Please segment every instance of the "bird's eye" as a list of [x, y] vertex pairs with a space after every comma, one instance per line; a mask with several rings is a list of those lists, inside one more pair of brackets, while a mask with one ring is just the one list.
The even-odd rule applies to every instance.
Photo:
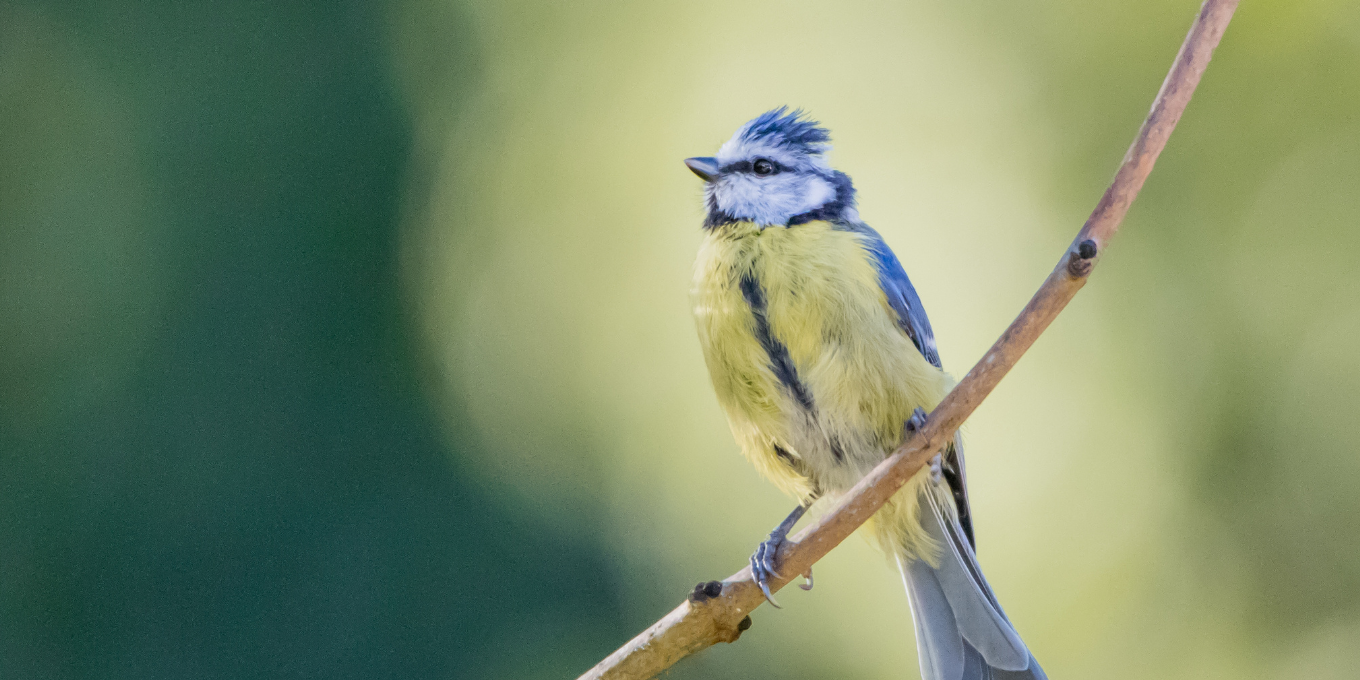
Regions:
[[760, 176], [767, 176], [773, 174], [776, 169], [774, 165], [770, 160], [761, 158], [754, 161], [753, 166], [753, 171]]

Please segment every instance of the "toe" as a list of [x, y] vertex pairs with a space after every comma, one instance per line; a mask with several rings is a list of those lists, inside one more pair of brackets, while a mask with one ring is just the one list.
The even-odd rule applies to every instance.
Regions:
[[916, 407], [906, 424], [908, 431], [913, 433], [922, 429], [927, 419], [927, 414], [921, 407]]
[[757, 584], [769, 603], [776, 608], [782, 608], [773, 597], [772, 593], [769, 586], [769, 580], [772, 570], [768, 569], [762, 555], [766, 550], [766, 544], [762, 543], [755, 554], [751, 556], [750, 563], [753, 579]]
[[767, 542], [762, 544], [759, 553], [763, 570], [769, 574], [777, 578], [782, 578], [777, 569], [776, 560], [778, 553], [777, 546]]

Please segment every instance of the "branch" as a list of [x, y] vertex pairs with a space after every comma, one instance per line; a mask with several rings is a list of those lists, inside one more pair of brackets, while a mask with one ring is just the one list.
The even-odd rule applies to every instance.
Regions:
[[[1145, 120], [1108, 189], [1047, 280], [994, 345], [929, 416], [925, 426], [843, 496], [833, 510], [784, 545], [779, 557], [780, 570], [786, 575], [800, 575], [865, 522], [953, 437], [955, 432], [1082, 287], [1130, 207], [1179, 120], [1231, 18], [1239, 0], [1205, 0]], [[765, 600], [746, 568], [722, 581], [699, 585], [688, 600], [581, 676], [578, 680], [642, 680], [653, 677], [684, 657], [719, 642], [734, 642], [750, 624], [748, 614]], [[776, 579], [769, 584], [776, 591], [792, 579]]]

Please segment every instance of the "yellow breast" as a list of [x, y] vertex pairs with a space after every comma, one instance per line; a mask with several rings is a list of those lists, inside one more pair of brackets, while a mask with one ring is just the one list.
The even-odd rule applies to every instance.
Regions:
[[[948, 376], [925, 360], [898, 325], [878, 282], [878, 275], [861, 233], [837, 229], [823, 221], [794, 226], [760, 229], [749, 223], [730, 225], [709, 232], [696, 263], [693, 298], [700, 340], [717, 395], [743, 451], [761, 471], [787, 492], [801, 496], [815, 486], [826, 492], [847, 488], [900, 442], [903, 423], [917, 405], [931, 410], [952, 385]], [[761, 286], [770, 336], [784, 347], [812, 402], [811, 412], [794, 397], [771, 369], [769, 354], [756, 335], [757, 320], [740, 286], [746, 276]], [[839, 465], [829, 457], [829, 443], [819, 451], [816, 434], [835, 440], [848, 460]], [[776, 446], [797, 459], [797, 466], [777, 454]]]

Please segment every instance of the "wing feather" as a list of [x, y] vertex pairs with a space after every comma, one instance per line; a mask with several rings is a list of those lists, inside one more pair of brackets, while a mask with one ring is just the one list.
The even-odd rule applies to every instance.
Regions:
[[[879, 276], [879, 285], [896, 317], [897, 324], [929, 362], [938, 368], [943, 368], [929, 320], [922, 303], [898, 258], [878, 233], [866, 224], [858, 223], [847, 227], [863, 236]], [[944, 473], [953, 493], [959, 521], [971, 547], [976, 547], [967, 492], [961, 439], [957, 436], [946, 449], [944, 456]]]
[[879, 275], [879, 284], [896, 316], [898, 324], [925, 358], [938, 369], [943, 367], [930, 324], [922, 303], [899, 260], [879, 234], [870, 227], [861, 223], [854, 229], [863, 235]]

